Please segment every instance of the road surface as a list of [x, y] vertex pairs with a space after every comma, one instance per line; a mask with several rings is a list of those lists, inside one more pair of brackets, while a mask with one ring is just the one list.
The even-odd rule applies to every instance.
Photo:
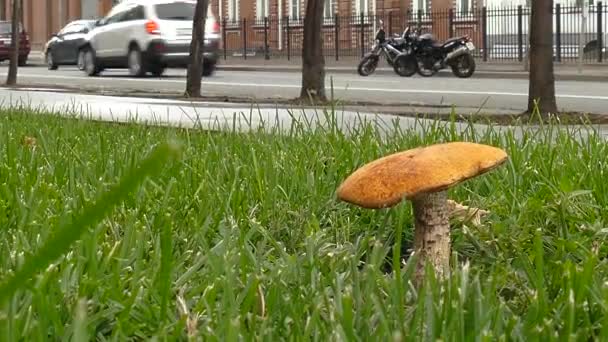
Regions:
[[[374, 75], [370, 77], [361, 77], [355, 74], [328, 74], [326, 87], [330, 88], [330, 76], [333, 80], [335, 97], [344, 100], [421, 105], [452, 105], [467, 111], [480, 109], [487, 114], [500, 111], [513, 112], [526, 110], [528, 85], [527, 80], [479, 79], [464, 79], [440, 77], [424, 78], [417, 76], [410, 78], [401, 78], [395, 75]], [[128, 78], [126, 70], [110, 70], [103, 72], [100, 77], [89, 78], [73, 67], [65, 67], [55, 71], [49, 71], [42, 67], [26, 67], [19, 70], [19, 84], [50, 87], [57, 86], [91, 90], [102, 90], [127, 93], [133, 91], [178, 94], [183, 92], [185, 85], [185, 70], [169, 69], [163, 78]], [[212, 77], [203, 79], [203, 90], [205, 94], [212, 95], [255, 98], [259, 101], [271, 98], [293, 98], [299, 95], [301, 78], [298, 73], [220, 71]], [[558, 105], [562, 110], [600, 114], [608, 113], [608, 84], [600, 82], [561, 81], [556, 84], [558, 100]], [[0, 77], [4, 78], [8, 69], [4, 64], [0, 69]]]

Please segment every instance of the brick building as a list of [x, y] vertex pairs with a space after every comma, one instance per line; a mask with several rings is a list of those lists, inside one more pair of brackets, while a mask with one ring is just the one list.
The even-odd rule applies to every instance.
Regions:
[[[408, 22], [419, 19], [426, 28], [433, 31], [441, 39], [446, 39], [451, 34], [469, 34], [473, 36], [479, 31], [478, 9], [483, 6], [483, 0], [325, 0], [325, 24], [323, 29], [324, 35], [325, 55], [339, 54], [357, 55], [368, 46], [380, 19], [384, 21], [390, 33], [401, 32]], [[245, 53], [255, 55], [261, 53], [267, 41], [271, 55], [282, 54], [299, 54], [303, 34], [302, 29], [307, 0], [212, 0], [212, 8], [217, 17], [223, 18], [223, 24], [227, 54], [234, 56], [241, 56]], [[447, 28], [449, 9], [453, 11], [452, 29]]]
[[[87, 18], [97, 18], [104, 14], [111, 8], [113, 0], [22, 0], [23, 5], [22, 12], [22, 20], [26, 29], [30, 35], [33, 49], [40, 49], [53, 33], [58, 31], [69, 22], [76, 19]], [[0, 0], [0, 20], [10, 20], [11, 16], [11, 0]]]

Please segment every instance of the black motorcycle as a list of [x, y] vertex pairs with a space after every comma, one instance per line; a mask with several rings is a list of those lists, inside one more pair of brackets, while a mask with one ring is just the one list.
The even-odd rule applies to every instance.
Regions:
[[475, 46], [471, 39], [467, 36], [458, 37], [449, 39], [443, 43], [439, 43], [434, 39], [433, 35], [428, 33], [421, 35], [419, 30], [413, 46], [417, 62], [417, 71], [419, 75], [426, 77], [430, 77], [436, 74], [440, 70], [450, 67], [454, 75], [460, 78], [469, 78], [474, 74], [476, 67], [475, 61], [471, 53], [475, 50]]
[[417, 70], [416, 60], [413, 55], [411, 45], [413, 42], [411, 35], [411, 31], [409, 27], [403, 32], [402, 36], [387, 38], [382, 21], [380, 21], [380, 27], [377, 32], [375, 38], [375, 43], [370, 52], [364, 55], [358, 66], [358, 73], [362, 76], [368, 76], [374, 73], [378, 65], [380, 57], [384, 56], [388, 63], [398, 75], [405, 77], [409, 77], [415, 74]]

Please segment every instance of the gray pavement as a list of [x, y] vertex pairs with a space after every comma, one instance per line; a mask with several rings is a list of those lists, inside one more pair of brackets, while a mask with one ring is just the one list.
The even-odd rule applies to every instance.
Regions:
[[[472, 78], [468, 79], [448, 78], [424, 78], [420, 77], [402, 78], [395, 75], [375, 75], [368, 77], [361, 77], [354, 73], [328, 73], [326, 85], [330, 87], [330, 80], [333, 79], [335, 99], [351, 101], [362, 101], [391, 104], [395, 107], [403, 106], [404, 111], [411, 112], [411, 107], [421, 111], [434, 111], [434, 107], [448, 108], [454, 106], [459, 114], [467, 114], [480, 111], [486, 114], [501, 113], [516, 113], [524, 111], [527, 103], [528, 81], [513, 79], [485, 79]], [[125, 95], [136, 93], [159, 96], [178, 96], [182, 94], [185, 86], [185, 70], [170, 69], [163, 78], [129, 78], [125, 70], [107, 70], [99, 77], [88, 77], [73, 67], [61, 68], [57, 71], [49, 71], [42, 67], [26, 67], [19, 70], [19, 84], [35, 87], [44, 87], [48, 88], [67, 87], [74, 90], [85, 90], [104, 94]], [[234, 97], [246, 99], [259, 103], [267, 103], [279, 99], [294, 98], [299, 96], [301, 77], [298, 73], [259, 71], [248, 72], [228, 71], [219, 70], [213, 77], [203, 79], [203, 91], [205, 95]], [[556, 85], [557, 89], [558, 105], [562, 111], [602, 114], [608, 113], [608, 82], [597, 82], [559, 81]], [[0, 78], [6, 77], [7, 66], [0, 66]]]
[[[0, 88], [1, 106], [20, 106], [37, 110], [41, 113], [52, 112], [56, 114], [87, 119], [114, 122], [129, 122], [173, 126], [211, 130], [220, 130], [288, 132], [295, 125], [307, 129], [314, 129], [320, 126], [327, 127], [328, 118], [341, 130], [347, 134], [364, 122], [374, 124], [380, 134], [391, 132], [398, 126], [402, 132], [422, 133], [429, 129], [430, 125], [436, 129], [443, 127], [452, 130], [452, 123], [417, 118], [343, 110], [337, 110], [331, 116], [311, 108], [283, 108], [268, 106], [257, 107], [250, 104], [230, 103], [194, 102], [175, 100], [105, 96], [64, 92], [52, 92], [41, 89], [21, 90]], [[491, 127], [481, 124], [473, 124], [476, 133], [482, 134], [489, 129], [496, 131], [511, 130], [516, 138], [521, 137], [522, 130], [537, 128], [498, 126]], [[453, 127], [460, 132], [472, 129], [470, 124], [456, 122]], [[591, 131], [570, 126], [570, 132], [580, 132], [582, 137]], [[597, 130], [608, 140], [608, 127], [596, 126]]]

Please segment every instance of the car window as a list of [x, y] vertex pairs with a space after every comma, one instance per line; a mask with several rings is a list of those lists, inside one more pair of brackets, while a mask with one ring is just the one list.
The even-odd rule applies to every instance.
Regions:
[[145, 19], [144, 9], [141, 5], [130, 9], [127, 11], [121, 20], [122, 21], [142, 20]]
[[73, 28], [75, 24], [73, 23], [71, 23], [67, 25], [61, 30], [60, 30], [58, 34], [61, 35], [69, 33], [72, 28]]
[[80, 33], [85, 27], [82, 23], [73, 23], [69, 25], [60, 32], [60, 34], [64, 34], [62, 35], [69, 34]]
[[124, 11], [121, 11], [117, 12], [108, 17], [105, 21], [105, 25], [117, 23], [121, 21], [126, 14], [128, 12]]
[[192, 21], [194, 16], [195, 8], [195, 3], [184, 3], [180, 2], [178, 3], [171, 3], [159, 4], [155, 6], [155, 11], [158, 18], [162, 20], [177, 20]]

